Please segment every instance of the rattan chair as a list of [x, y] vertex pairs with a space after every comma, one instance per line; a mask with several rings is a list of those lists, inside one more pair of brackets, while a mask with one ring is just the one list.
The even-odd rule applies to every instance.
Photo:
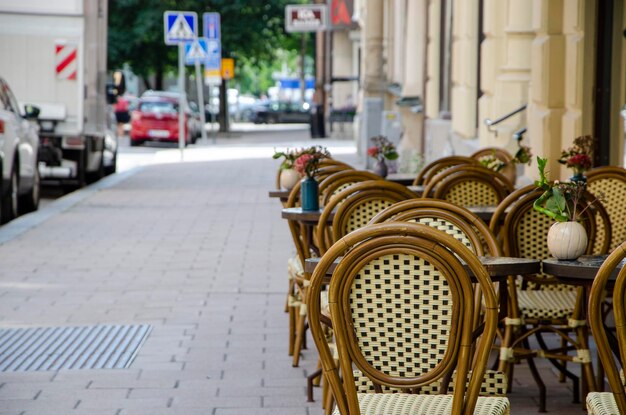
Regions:
[[[425, 225], [409, 223], [390, 222], [363, 227], [341, 238], [324, 255], [313, 273], [307, 297], [310, 327], [322, 360], [323, 369], [337, 404], [336, 414], [470, 414], [474, 413], [501, 414], [510, 412], [508, 398], [478, 397], [496, 330], [498, 314], [497, 300], [488, 275], [475, 254], [451, 236]], [[338, 366], [328, 345], [320, 318], [320, 293], [325, 282], [328, 268], [340, 257], [344, 257], [334, 271], [329, 288], [329, 301], [337, 343]], [[483, 334], [476, 340], [473, 335], [474, 307], [472, 282], [461, 261], [468, 265], [481, 287], [485, 304]], [[456, 381], [453, 394], [427, 395], [417, 393], [420, 389], [439, 382], [444, 392], [454, 370], [458, 379], [468, 379], [468, 383]], [[375, 386], [375, 393], [358, 393], [353, 372], [355, 367]], [[404, 393], [382, 393], [384, 388], [400, 389]]]
[[448, 156], [436, 160], [426, 165], [419, 173], [414, 180], [413, 185], [418, 186], [423, 185], [427, 185], [432, 177], [445, 170], [451, 167], [464, 164], [469, 164], [478, 165], [479, 163], [476, 159], [464, 156]]
[[[597, 346], [598, 352], [612, 392], [590, 392], [586, 399], [588, 414], [599, 415], [626, 414], [626, 391], [616, 365], [616, 358], [609, 345], [607, 333], [604, 323], [605, 314], [604, 307], [609, 280], [626, 256], [626, 241], [615, 248], [602, 265], [595, 278], [590, 292], [589, 305], [589, 323]], [[623, 370], [623, 364], [626, 360], [626, 332], [624, 328], [626, 324], [626, 267], [622, 267], [616, 278], [612, 301], [617, 330], [616, 335], [619, 348], [619, 354], [617, 358]]]
[[349, 170], [353, 170], [354, 168], [348, 164], [337, 160], [332, 158], [325, 158], [319, 161], [319, 167], [339, 166], [344, 168], [345, 169]]
[[[505, 372], [510, 383], [514, 362], [520, 359], [527, 359], [532, 374], [540, 390], [540, 412], [544, 412], [546, 407], [546, 390], [540, 375], [534, 363], [534, 357], [545, 357], [564, 375], [574, 382], [574, 398], [578, 401], [578, 377], [565, 368], [567, 362], [581, 363], [583, 374], [587, 380], [589, 387], [593, 389], [594, 381], [591, 361], [587, 339], [587, 328], [582, 306], [584, 299], [582, 290], [558, 283], [556, 279], [544, 274], [509, 278], [509, 308], [504, 331], [500, 354], [500, 364], [499, 369]], [[549, 257], [547, 246], [547, 232], [553, 222], [549, 217], [533, 209], [533, 203], [543, 192], [534, 186], [527, 186], [514, 192], [499, 205], [490, 223], [490, 228], [498, 231], [498, 236], [502, 244], [503, 254], [507, 256], [541, 259]], [[594, 210], [588, 209], [582, 214], [581, 221], [587, 230], [588, 238], [587, 253], [591, 253], [596, 235], [595, 232], [596, 214], [609, 221], [605, 211], [599, 204]], [[556, 350], [549, 349], [542, 337], [544, 333], [553, 333], [561, 338], [561, 347]], [[528, 342], [529, 336], [536, 336], [540, 349], [531, 349]], [[566, 353], [572, 348], [576, 352], [576, 356]], [[604, 245], [604, 250], [608, 244], [608, 240]]]
[[[296, 255], [288, 259], [288, 287], [285, 308], [289, 315], [289, 335], [288, 352], [289, 356], [294, 356], [294, 365], [298, 366], [299, 362], [300, 351], [305, 341], [304, 337], [298, 340], [298, 332], [297, 325], [301, 316], [306, 315], [306, 307], [302, 301], [304, 287], [308, 282], [308, 278], [305, 274], [303, 266], [305, 260], [317, 252], [317, 248], [310, 243], [313, 230], [294, 220], [287, 220], [296, 251]], [[332, 164], [319, 168], [315, 178], [320, 182], [329, 176], [333, 174], [351, 169], [348, 165], [333, 160]], [[289, 208], [299, 206], [300, 200], [300, 189], [301, 185], [299, 181], [291, 191], [285, 207]], [[328, 164], [330, 159], [323, 159]]]
[[[315, 231], [315, 239], [319, 253], [323, 254], [333, 241], [350, 232], [367, 224], [372, 217], [381, 210], [396, 202], [415, 197], [414, 193], [404, 186], [383, 180], [371, 180], [364, 182], [356, 183], [334, 195], [324, 207]], [[302, 302], [295, 328], [295, 338], [293, 352], [293, 366], [297, 366], [299, 362], [301, 346], [305, 340], [306, 328], [306, 304]], [[327, 223], [329, 216], [334, 213], [334, 217], [331, 226]], [[302, 292], [306, 292], [306, 284], [299, 285]], [[302, 294], [302, 298], [306, 295]]]
[[321, 206], [326, 205], [332, 196], [355, 183], [370, 180], [382, 180], [383, 178], [375, 174], [368, 171], [350, 170], [346, 170], [331, 175], [327, 177], [319, 184], [320, 202]]
[[517, 174], [516, 169], [516, 165], [512, 162], [514, 158], [509, 152], [504, 149], [496, 147], [487, 147], [473, 153], [470, 157], [480, 161], [480, 158], [484, 157], [488, 157], [492, 156], [506, 164], [504, 168], [498, 172], [500, 173], [509, 179], [511, 183], [515, 184]]
[[505, 176], [481, 166], [468, 164], [452, 167], [433, 177], [425, 188], [423, 197], [431, 197], [448, 201], [461, 206], [496, 206], [514, 190], [514, 186]]
[[[350, 232], [366, 225], [377, 213], [399, 201], [416, 198], [415, 194], [405, 186], [384, 180], [369, 180], [369, 181], [353, 184], [333, 196], [323, 208], [316, 230], [316, 239], [321, 255], [334, 242]], [[327, 223], [331, 215], [333, 215], [332, 224]]]
[[[609, 251], [611, 251], [621, 244], [626, 238], [626, 169], [619, 167], [609, 167], [605, 166], [592, 169], [587, 174], [587, 189], [595, 195], [604, 194], [604, 198], [601, 202], [607, 211], [610, 219], [611, 229], [611, 240], [609, 246]], [[602, 223], [597, 223], [597, 231], [599, 235], [603, 235], [605, 231], [604, 227]], [[599, 247], [595, 247], [596, 252], [600, 250]]]

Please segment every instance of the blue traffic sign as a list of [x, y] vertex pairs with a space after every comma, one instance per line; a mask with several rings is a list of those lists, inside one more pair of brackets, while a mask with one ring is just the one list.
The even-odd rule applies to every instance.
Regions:
[[179, 11], [166, 11], [164, 14], [164, 40], [167, 45], [175, 45], [182, 42], [187, 42], [197, 38], [197, 15], [195, 12]]
[[209, 57], [207, 39], [202, 38], [198, 38], [190, 42], [185, 42], [185, 63], [188, 65], [195, 65], [196, 63], [203, 64], [207, 61]]
[[205, 64], [206, 69], [213, 70], [221, 70], [221, 43], [219, 40], [211, 39], [207, 39], [207, 46], [208, 58]]
[[220, 13], [210, 12], [212, 13], [203, 13], [203, 34], [205, 38], [210, 39], [220, 40], [221, 35], [220, 22]]

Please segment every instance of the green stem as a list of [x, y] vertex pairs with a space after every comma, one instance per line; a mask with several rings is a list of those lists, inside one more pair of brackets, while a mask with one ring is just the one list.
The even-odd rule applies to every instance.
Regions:
[[543, 207], [543, 205], [547, 199], [551, 196], [551, 191], [545, 191], [533, 204], [533, 208], [537, 211], [542, 213], [560, 222], [568, 222], [568, 216], [555, 212], [551, 211]]

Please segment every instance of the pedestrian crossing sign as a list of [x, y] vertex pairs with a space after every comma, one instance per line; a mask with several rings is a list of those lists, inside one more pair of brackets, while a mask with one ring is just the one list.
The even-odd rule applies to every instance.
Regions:
[[207, 40], [203, 38], [199, 38], [190, 42], [185, 42], [185, 63], [188, 65], [194, 65], [197, 63], [204, 64], [209, 57]]
[[197, 30], [198, 22], [197, 15], [195, 12], [181, 11], [166, 11], [164, 14], [164, 40], [167, 45], [175, 45], [182, 42], [188, 42], [197, 38]]

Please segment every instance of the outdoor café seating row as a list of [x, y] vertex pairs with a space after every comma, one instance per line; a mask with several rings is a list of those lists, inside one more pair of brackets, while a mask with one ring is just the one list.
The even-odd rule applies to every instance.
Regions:
[[[298, 256], [289, 260], [290, 280], [287, 308], [290, 312], [290, 351], [297, 366], [305, 331], [307, 314], [311, 325], [311, 277], [303, 265], [308, 257], [323, 254], [338, 240], [380, 221], [379, 217], [425, 223], [458, 239], [476, 255], [523, 257], [539, 260], [548, 258], [545, 234], [552, 221], [532, 209], [532, 203], [537, 197], [537, 190], [531, 186], [513, 191], [506, 178], [489, 181], [497, 184], [502, 192], [488, 202], [498, 204], [489, 229], [480, 219], [465, 209], [431, 198], [417, 199], [416, 191], [401, 190], [401, 186], [378, 180], [370, 173], [357, 171], [344, 164], [329, 163], [320, 169], [320, 185], [322, 205], [317, 222], [296, 220], [293, 214], [288, 221]], [[499, 370], [510, 375], [513, 362], [523, 359], [528, 360], [530, 369], [534, 371], [533, 357], [547, 357], [554, 361], [582, 363], [587, 389], [597, 390], [590, 358], [584, 309], [587, 292], [583, 289], [561, 284], [549, 275], [537, 273], [533, 277], [509, 277], [508, 288], [499, 290], [499, 302], [506, 300], [507, 310], [498, 310], [507, 317], [498, 320], [501, 337]], [[615, 247], [619, 244], [612, 231], [617, 223], [626, 224], [626, 215], [619, 204], [608, 202], [621, 193], [626, 197], [626, 175], [623, 169], [602, 168], [590, 172], [588, 188], [597, 191], [608, 189], [611, 195], [599, 208], [587, 211], [586, 227], [590, 236], [587, 253], [606, 253], [609, 247]], [[549, 349], [541, 337], [541, 332], [556, 332], [576, 350], [576, 355], [568, 354], [566, 344], [556, 350]], [[465, 181], [457, 179], [449, 195], [439, 192], [438, 197], [453, 199], [460, 205], [477, 202], [468, 201]], [[479, 165], [468, 163], [465, 174], [460, 166], [450, 167], [430, 178], [438, 177], [435, 183], [445, 183], [446, 177], [460, 174], [470, 178], [469, 172], [478, 171], [483, 174]], [[477, 327], [485, 315], [483, 286], [473, 294], [473, 327]], [[356, 382], [365, 385], [359, 391], [382, 391], [375, 383], [382, 379], [358, 366], [361, 371]], [[563, 364], [557, 362], [554, 366], [574, 381], [575, 395], [578, 390], [578, 380]], [[297, 210], [299, 190], [294, 187], [285, 205]], [[443, 204], [458, 209], [442, 219], [434, 214]], [[356, 405], [355, 401], [326, 379], [333, 387], [333, 396], [343, 392], [344, 402], [337, 405]], [[541, 374], [535, 373], [540, 389], [540, 408], [545, 409], [545, 390], [541, 386]], [[403, 205], [414, 205], [415, 217], [401, 216]], [[536, 335], [541, 347], [535, 350], [529, 348], [527, 338]], [[421, 381], [401, 389], [416, 392], [427, 385]], [[474, 186], [468, 193], [474, 196], [487, 188]], [[473, 394], [463, 402], [454, 405], [472, 405]], [[442, 385], [433, 377], [425, 375], [430, 384]], [[480, 389], [482, 382], [471, 377], [480, 386], [470, 386]], [[326, 399], [327, 412], [330, 412], [330, 400]], [[461, 217], [464, 225], [453, 222]], [[381, 383], [389, 387], [389, 378]], [[329, 341], [326, 327], [324, 341]], [[390, 320], [401, 319], [401, 313]], [[434, 196], [434, 190], [424, 194]], [[373, 380], [374, 384], [369, 383], [363, 379]], [[500, 385], [499, 390], [508, 389]]]

